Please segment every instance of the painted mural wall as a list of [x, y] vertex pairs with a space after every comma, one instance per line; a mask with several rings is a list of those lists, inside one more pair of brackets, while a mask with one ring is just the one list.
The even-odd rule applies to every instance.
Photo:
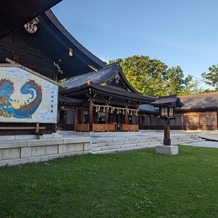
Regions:
[[31, 123], [37, 122], [44, 123], [57, 123], [58, 94], [58, 86], [26, 71], [20, 68], [16, 67], [0, 67], [0, 122], [15, 122], [22, 123], [20, 122]]

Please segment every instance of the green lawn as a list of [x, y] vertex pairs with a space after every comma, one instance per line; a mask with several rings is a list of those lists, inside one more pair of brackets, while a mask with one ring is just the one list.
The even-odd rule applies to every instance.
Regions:
[[218, 149], [208, 148], [184, 147], [180, 145], [180, 151], [178, 156], [171, 156], [157, 155], [153, 149], [132, 152], [100, 155], [87, 155], [57, 159], [46, 163], [30, 164], [12, 167], [8, 167], [0, 168], [0, 217], [94, 217], [195, 217], [218, 217]]

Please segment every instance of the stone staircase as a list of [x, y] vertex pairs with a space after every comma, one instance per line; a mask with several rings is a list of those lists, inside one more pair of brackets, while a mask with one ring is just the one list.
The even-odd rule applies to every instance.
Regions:
[[[123, 138], [105, 139], [92, 139], [92, 141], [90, 145], [90, 152], [94, 154], [121, 152], [129, 151], [133, 150], [144, 149], [158, 146], [163, 144], [163, 136], [159, 136], [155, 137], [151, 137], [135, 137]], [[200, 138], [197, 135], [193, 134], [183, 134], [180, 136], [171, 136], [171, 144], [174, 145], [179, 145], [196, 142], [203, 141], [205, 140]]]

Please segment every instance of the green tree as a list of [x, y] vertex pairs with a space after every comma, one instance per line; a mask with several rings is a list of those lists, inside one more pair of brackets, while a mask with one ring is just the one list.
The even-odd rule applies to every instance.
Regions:
[[194, 79], [192, 75], [187, 75], [189, 76], [185, 77], [182, 69], [180, 68], [182, 67], [176, 66], [178, 67], [173, 67], [168, 69], [167, 76], [168, 87], [167, 88], [167, 94], [172, 95], [170, 94], [184, 95], [193, 94], [202, 92], [202, 88], [200, 86], [199, 88], [200, 81], [196, 79]]
[[209, 85], [215, 88], [216, 92], [218, 89], [218, 64], [216, 65], [212, 65], [212, 66], [208, 68], [208, 72], [206, 72], [202, 73], [202, 77], [204, 78], [204, 82]]
[[189, 75], [185, 78], [181, 67], [176, 67], [168, 68], [168, 66], [159, 60], [155, 59], [151, 59], [150, 57], [146, 56], [140, 56], [136, 55], [123, 59], [117, 59], [108, 63], [116, 62], [120, 63], [121, 66], [126, 77], [132, 86], [138, 91], [143, 94], [153, 96], [159, 96], [175, 94], [179, 95], [184, 94], [188, 94], [192, 93], [194, 89], [198, 86], [198, 81], [193, 81], [193, 76]]

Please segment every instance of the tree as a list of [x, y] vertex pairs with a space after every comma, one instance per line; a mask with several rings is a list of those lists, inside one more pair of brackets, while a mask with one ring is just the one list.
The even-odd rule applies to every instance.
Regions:
[[175, 94], [179, 95], [182, 94], [188, 94], [192, 93], [192, 90], [197, 87], [198, 83], [197, 81], [193, 82], [193, 77], [190, 75], [184, 78], [184, 75], [181, 67], [176, 67], [168, 68], [168, 66], [159, 60], [155, 59], [151, 59], [147, 56], [140, 56], [136, 55], [123, 59], [117, 59], [108, 63], [116, 62], [120, 63], [120, 64], [127, 79], [134, 88], [141, 93], [146, 95], [155, 96], [159, 96]]
[[183, 70], [180, 68], [182, 67], [176, 66], [178, 67], [173, 67], [168, 69], [167, 76], [168, 86], [167, 91], [168, 89], [168, 94], [172, 94], [183, 95], [193, 94], [202, 92], [202, 88], [200, 86], [199, 88], [200, 81], [196, 79], [194, 79], [192, 75], [188, 75], [187, 77], [184, 77]]
[[218, 64], [216, 65], [212, 65], [212, 66], [208, 68], [208, 72], [206, 72], [202, 73], [202, 77], [204, 78], [205, 83], [215, 88], [216, 92], [218, 89]]

